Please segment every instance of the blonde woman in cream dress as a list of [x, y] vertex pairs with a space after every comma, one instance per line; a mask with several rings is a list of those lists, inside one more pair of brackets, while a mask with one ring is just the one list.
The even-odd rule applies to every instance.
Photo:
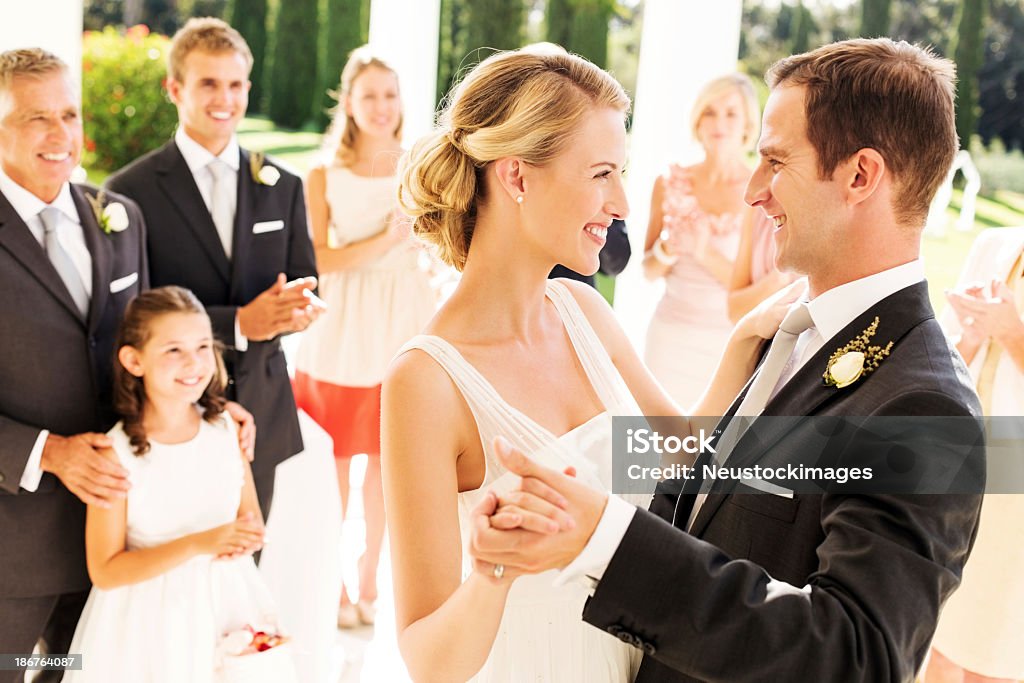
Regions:
[[366, 525], [366, 549], [359, 561], [358, 604], [351, 603], [348, 587], [343, 586], [337, 621], [342, 628], [375, 622], [376, 577], [385, 527], [385, 516], [380, 479], [380, 387], [386, 367], [400, 346], [424, 327], [436, 308], [428, 274], [420, 266], [421, 251], [411, 234], [408, 220], [397, 211], [397, 163], [400, 156], [401, 106], [395, 71], [364, 47], [353, 52], [342, 74], [340, 100], [327, 144], [333, 145], [332, 163], [313, 169], [306, 186], [320, 279], [319, 294], [329, 305], [321, 320], [304, 335], [297, 354], [294, 386], [297, 404], [332, 436], [344, 516], [349, 499], [349, 477], [352, 455], [369, 455], [362, 493]]
[[[987, 683], [1024, 680], [1024, 493], [987, 494], [983, 503], [978, 534], [971, 556], [964, 568], [961, 586], [950, 598], [940, 616], [925, 683]], [[1007, 425], [1020, 424], [1024, 411], [1024, 343], [1024, 228], [994, 228], [983, 231], [975, 240], [956, 289], [947, 295], [951, 303], [942, 317], [943, 326], [952, 337], [959, 338], [958, 349], [967, 361], [986, 416], [1015, 416], [1017, 420], [998, 420], [993, 436], [1018, 444], [1024, 441], [1024, 433], [1006, 434]]]

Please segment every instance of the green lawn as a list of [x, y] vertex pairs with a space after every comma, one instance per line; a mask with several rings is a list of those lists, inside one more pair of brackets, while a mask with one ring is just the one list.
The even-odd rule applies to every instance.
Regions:
[[[954, 285], [973, 240], [982, 229], [991, 227], [1024, 225], [1024, 195], [1006, 191], [998, 191], [994, 197], [979, 197], [976, 208], [975, 230], [960, 233], [954, 226], [961, 204], [962, 192], [956, 190], [949, 211], [950, 222], [945, 235], [940, 238], [925, 236], [922, 250], [933, 304], [938, 312], [945, 306], [943, 291]], [[262, 151], [273, 156], [303, 176], [316, 161], [322, 136], [315, 132], [278, 130], [269, 120], [261, 117], [249, 117], [239, 126], [239, 140], [243, 147]], [[89, 180], [100, 185], [107, 174], [101, 171], [89, 171]], [[608, 283], [603, 283], [602, 289], [608, 289]]]

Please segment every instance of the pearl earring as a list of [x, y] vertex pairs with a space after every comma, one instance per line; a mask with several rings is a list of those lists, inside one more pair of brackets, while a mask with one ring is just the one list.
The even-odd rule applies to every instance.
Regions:
[[524, 196], [522, 195], [520, 195], [516, 197], [516, 202], [521, 205], [524, 201]]

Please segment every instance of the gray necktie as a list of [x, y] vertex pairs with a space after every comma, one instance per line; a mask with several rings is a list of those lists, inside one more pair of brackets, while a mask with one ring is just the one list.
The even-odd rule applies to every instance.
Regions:
[[234, 226], [234, 211], [232, 205], [230, 175], [231, 169], [218, 158], [214, 158], [207, 166], [213, 179], [211, 186], [210, 205], [210, 212], [226, 255], [230, 260], [232, 253], [232, 249]]
[[[772, 342], [770, 349], [737, 411], [716, 443], [716, 455], [712, 457], [715, 464], [720, 466], [726, 463], [732, 451], [751, 423], [743, 417], [755, 417], [763, 411], [782, 375], [792, 355], [800, 334], [814, 326], [806, 302], [798, 302], [790, 308]], [[688, 519], [687, 528], [691, 528], [713, 482], [705, 479]]]
[[46, 207], [40, 212], [39, 216], [44, 228], [44, 248], [50, 261], [61, 278], [83, 318], [87, 317], [89, 306], [89, 296], [80, 275], [68, 254], [60, 244], [57, 234], [57, 227], [59, 220], [59, 210], [53, 207]]
[[791, 307], [784, 318], [761, 367], [739, 407], [736, 414], [743, 416], [757, 416], [762, 412], [781, 377], [793, 352], [800, 334], [812, 327], [813, 323], [807, 304], [799, 301]]

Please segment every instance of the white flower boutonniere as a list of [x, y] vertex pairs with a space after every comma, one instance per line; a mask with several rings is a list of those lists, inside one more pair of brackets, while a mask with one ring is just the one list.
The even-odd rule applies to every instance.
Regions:
[[828, 362], [823, 377], [826, 386], [834, 386], [838, 388], [845, 388], [864, 376], [874, 371], [883, 359], [889, 355], [893, 345], [891, 341], [884, 347], [870, 345], [870, 340], [875, 334], [880, 321], [877, 316], [870, 326], [856, 338], [833, 353]]
[[96, 196], [85, 194], [91, 205], [97, 222], [104, 233], [109, 234], [122, 232], [128, 228], [130, 222], [124, 205], [118, 202], [113, 202], [105, 205], [105, 191], [101, 189]]
[[278, 169], [269, 165], [265, 165], [265, 155], [261, 152], [253, 152], [250, 157], [250, 167], [252, 178], [258, 184], [269, 186], [274, 186], [280, 178], [280, 173]]

